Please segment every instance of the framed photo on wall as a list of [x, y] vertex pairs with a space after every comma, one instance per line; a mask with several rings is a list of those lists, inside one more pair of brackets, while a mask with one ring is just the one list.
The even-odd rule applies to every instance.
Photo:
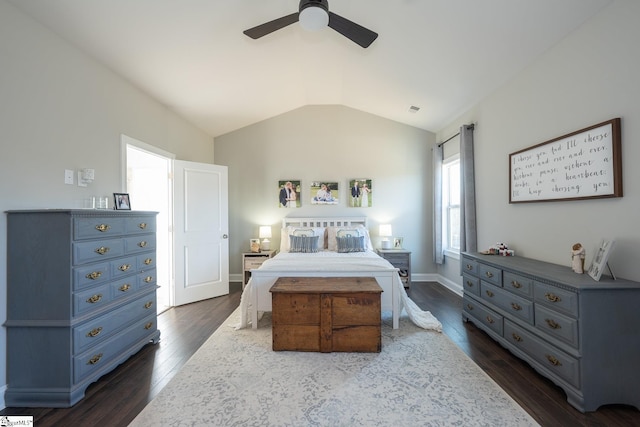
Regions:
[[128, 193], [113, 193], [114, 195], [114, 209], [117, 210], [131, 210], [131, 205], [129, 195]]
[[279, 207], [290, 208], [297, 208], [301, 206], [300, 192], [301, 192], [301, 180], [282, 180], [278, 182]]
[[339, 185], [337, 182], [323, 181], [313, 181], [310, 186], [311, 200], [311, 204], [316, 205], [337, 205], [339, 202]]
[[363, 208], [372, 206], [372, 179], [362, 178], [360, 179], [353, 179], [349, 181], [349, 201], [348, 206], [351, 207], [363, 207]]

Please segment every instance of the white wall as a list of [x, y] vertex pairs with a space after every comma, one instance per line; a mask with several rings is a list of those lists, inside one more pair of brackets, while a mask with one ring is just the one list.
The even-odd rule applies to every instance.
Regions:
[[[120, 143], [121, 134], [126, 134], [175, 154], [180, 159], [213, 163], [213, 139], [175, 115], [171, 111], [25, 16], [4, 0], [0, 1], [0, 212], [12, 209], [43, 208], [80, 208], [84, 198], [91, 195], [107, 195], [124, 190], [121, 182]], [[6, 218], [3, 213], [0, 217], [0, 322], [6, 320]], [[96, 180], [87, 188], [64, 184], [64, 169], [94, 168]], [[6, 333], [4, 327], [0, 330], [0, 387], [5, 384]], [[4, 394], [0, 388], [0, 403]]]
[[[249, 239], [258, 237], [258, 225], [273, 224], [272, 248], [279, 248], [281, 219], [285, 216], [368, 216], [375, 246], [378, 223], [392, 223], [394, 235], [404, 237], [404, 247], [411, 250], [416, 273], [435, 272], [432, 261], [432, 226], [431, 147], [436, 136], [432, 133], [342, 106], [308, 106], [215, 138], [216, 161], [229, 167], [229, 181], [230, 273], [240, 274], [241, 268], [240, 254], [249, 250]], [[309, 184], [316, 179], [338, 182], [340, 186], [340, 202], [338, 206], [319, 206], [310, 204]], [[355, 178], [372, 178], [372, 208], [348, 208], [348, 181]], [[278, 208], [278, 180], [298, 179], [302, 180], [302, 207], [296, 209]]]
[[[476, 180], [479, 249], [485, 249], [498, 242], [507, 242], [519, 255], [570, 266], [570, 250], [573, 243], [580, 242], [587, 248], [587, 266], [601, 238], [613, 238], [617, 242], [609, 263], [617, 276], [640, 281], [640, 265], [637, 255], [640, 251], [640, 230], [637, 213], [640, 209], [640, 168], [635, 164], [640, 158], [640, 83], [640, 56], [636, 54], [640, 37], [640, 3], [633, 0], [617, 0], [548, 52], [506, 85], [438, 133], [438, 142], [456, 132], [461, 123], [478, 122], [475, 132]], [[614, 199], [508, 204], [509, 178], [508, 157], [510, 153], [616, 117], [622, 117], [622, 144], [624, 197]], [[450, 275], [457, 268], [449, 268], [449, 273], [441, 268], [440, 273], [460, 283], [460, 277]]]

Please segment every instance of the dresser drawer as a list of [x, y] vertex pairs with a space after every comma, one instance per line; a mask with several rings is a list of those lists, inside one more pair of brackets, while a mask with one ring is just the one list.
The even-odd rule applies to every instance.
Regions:
[[78, 217], [73, 219], [73, 235], [75, 240], [93, 239], [114, 236], [119, 236], [125, 233], [125, 222], [124, 218], [114, 218], [110, 217], [96, 218], [86, 218]]
[[78, 290], [92, 286], [101, 283], [109, 281], [111, 278], [111, 270], [109, 262], [103, 262], [81, 267], [77, 267], [73, 269], [73, 290]]
[[464, 258], [463, 256], [462, 265], [462, 271], [472, 275], [477, 276], [481, 273], [479, 273], [478, 263], [474, 260], [468, 259], [470, 258]]
[[498, 286], [502, 286], [502, 270], [497, 268], [479, 263], [479, 276], [481, 279], [494, 284]]
[[74, 328], [73, 331], [73, 346], [74, 354], [81, 353], [90, 347], [99, 343], [105, 340], [136, 319], [148, 316], [155, 311], [151, 308], [145, 308], [145, 304], [154, 299], [152, 295], [145, 295], [107, 314], [100, 316]]
[[268, 259], [270, 258], [266, 257], [246, 257], [245, 255], [244, 266], [245, 270], [257, 269], [258, 268]]
[[394, 254], [386, 253], [382, 256], [388, 261], [396, 268], [401, 269], [405, 269], [405, 270], [409, 269], [409, 254]]
[[129, 254], [152, 250], [155, 250], [156, 246], [156, 234], [145, 234], [132, 237], [128, 237], [124, 239], [125, 245], [125, 250], [127, 254]]
[[536, 327], [548, 334], [569, 344], [576, 348], [579, 346], [578, 323], [576, 319], [563, 315], [555, 311], [546, 308], [536, 304], [535, 313], [535, 323]]
[[77, 383], [94, 373], [98, 373], [104, 369], [107, 369], [108, 365], [113, 362], [116, 357], [121, 356], [122, 351], [133, 345], [157, 329], [156, 314], [154, 313], [146, 317], [135, 322], [130, 326], [119, 333], [107, 339], [101, 343], [79, 355], [73, 357], [74, 375], [74, 382]]
[[151, 268], [154, 268], [156, 265], [156, 257], [154, 252], [149, 253], [140, 255], [137, 256], [137, 266], [138, 270], [143, 270]]
[[580, 366], [579, 361], [531, 333], [521, 328], [507, 319], [505, 321], [505, 338], [513, 345], [519, 348], [539, 363], [552, 374], [561, 378], [568, 382], [575, 387], [580, 387], [580, 382], [579, 378]]
[[503, 331], [503, 316], [476, 301], [471, 298], [463, 297], [463, 310], [472, 317], [502, 337]]
[[136, 282], [138, 289], [143, 289], [151, 286], [155, 286], [157, 282], [157, 277], [155, 268], [147, 271], [139, 273], [136, 277]]
[[125, 219], [125, 230], [127, 234], [148, 233], [156, 233], [156, 217], [147, 217], [130, 217]]
[[121, 256], [125, 254], [125, 247], [123, 239], [102, 239], [100, 240], [73, 243], [73, 265], [79, 265], [102, 260]]
[[110, 272], [111, 278], [116, 279], [120, 277], [126, 276], [136, 272], [137, 271], [137, 261], [135, 256], [131, 256], [129, 257], [123, 258], [116, 260], [110, 262]]
[[520, 275], [505, 271], [503, 274], [503, 286], [505, 289], [522, 296], [529, 297], [533, 297], [533, 287], [534, 289], [533, 279], [528, 278]]
[[108, 304], [112, 299], [112, 297], [109, 284], [107, 283], [84, 291], [78, 292], [73, 294], [74, 315], [76, 316], [95, 310]]
[[501, 288], [483, 281], [481, 283], [481, 298], [488, 301], [512, 315], [517, 317], [532, 325], [534, 324], [534, 306], [533, 302], [513, 294]]
[[476, 277], [463, 273], [463, 284], [464, 292], [468, 292], [478, 296], [480, 295], [480, 279]]
[[534, 295], [536, 303], [540, 303], [554, 310], [559, 311], [574, 317], [578, 317], [578, 297], [577, 293], [567, 290], [562, 289], [536, 281], [534, 284]]

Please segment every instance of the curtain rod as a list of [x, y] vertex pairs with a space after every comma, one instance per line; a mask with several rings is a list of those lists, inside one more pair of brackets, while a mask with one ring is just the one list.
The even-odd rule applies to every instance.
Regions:
[[[460, 135], [460, 132], [457, 133], [448, 138], [444, 141], [436, 145], [439, 147], [440, 147], [447, 142]], [[470, 126], [472, 130], [475, 128], [476, 123], [474, 122], [467, 126]]]
[[446, 143], [447, 142], [451, 140], [460, 135], [460, 132], [458, 132], [444, 141], [436, 145], [439, 147], [440, 147]]

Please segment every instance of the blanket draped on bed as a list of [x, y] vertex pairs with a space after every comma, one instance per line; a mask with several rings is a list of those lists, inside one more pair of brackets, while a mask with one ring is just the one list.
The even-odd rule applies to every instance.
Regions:
[[[262, 264], [260, 270], [296, 272], [317, 272], [320, 277], [323, 271], [339, 272], [344, 271], [362, 271], [362, 272], [393, 269], [392, 265], [386, 260], [370, 252], [361, 252], [342, 254], [338, 254], [334, 252], [326, 251], [312, 254], [290, 253], [279, 253], [276, 258], [269, 259]], [[442, 328], [441, 323], [428, 311], [421, 310], [409, 297], [399, 277], [394, 280], [402, 307], [414, 324], [422, 328], [441, 332]], [[249, 309], [253, 300], [254, 285], [250, 279], [241, 296], [240, 308], [241, 314], [240, 323], [234, 327], [238, 329], [246, 328], [251, 322]]]

